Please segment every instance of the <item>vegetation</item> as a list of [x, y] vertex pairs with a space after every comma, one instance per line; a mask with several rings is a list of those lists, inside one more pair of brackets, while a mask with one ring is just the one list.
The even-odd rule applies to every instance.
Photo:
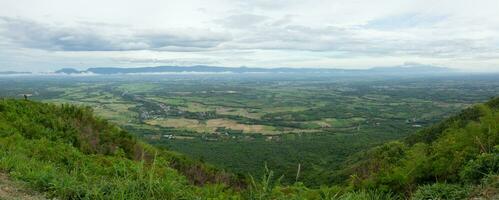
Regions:
[[499, 98], [495, 98], [485, 104], [466, 109], [461, 113], [427, 129], [421, 131], [407, 138], [406, 142], [391, 142], [357, 155], [343, 172], [350, 175], [350, 185], [355, 188], [376, 188], [409, 196], [414, 193], [414, 199], [462, 199], [476, 192], [481, 193], [480, 189], [473, 188], [472, 184], [485, 183], [490, 187], [494, 187], [493, 194], [485, 194], [490, 198], [498, 193], [497, 186], [499, 166]]
[[[95, 118], [90, 108], [85, 108], [66, 105], [41, 104], [29, 101], [9, 100], [1, 100], [0, 105], [0, 169], [7, 172], [11, 177], [28, 183], [34, 189], [45, 192], [50, 196], [67, 199], [155, 199], [160, 197], [167, 199], [192, 199], [198, 196], [223, 198], [232, 196], [231, 190], [218, 185], [224, 183], [237, 186], [234, 178], [227, 174], [206, 166], [189, 162], [182, 157], [170, 152], [152, 147], [139, 141], [126, 132], [102, 119]], [[206, 185], [203, 187], [196, 187], [189, 183]]]
[[[184, 154], [182, 163], [203, 163], [242, 176], [251, 175], [257, 177], [263, 176], [265, 164], [274, 171], [275, 176], [282, 177], [282, 184], [295, 184], [298, 165], [300, 169], [299, 181], [309, 187], [318, 188], [322, 185], [341, 184], [349, 177], [336, 172], [344, 168], [341, 164], [354, 154], [393, 140], [399, 140], [421, 129], [428, 130], [425, 137], [428, 141], [448, 127], [425, 128], [448, 117], [477, 102], [482, 102], [499, 93], [499, 78], [495, 75], [452, 76], [419, 78], [415, 77], [398, 78], [392, 77], [362, 77], [313, 74], [294, 75], [284, 74], [229, 74], [203, 75], [100, 76], [76, 77], [55, 76], [51, 77], [0, 77], [0, 96], [19, 98], [30, 93], [30, 99], [60, 104], [64, 103], [91, 107], [98, 116], [108, 120], [145, 142]], [[179, 166], [175, 162], [176, 169], [191, 168]], [[184, 172], [197, 171], [185, 169]]]
[[497, 198], [499, 185], [499, 98], [495, 98], [486, 103], [475, 106], [430, 128], [422, 130], [406, 140], [387, 143], [351, 157], [336, 177], [348, 177], [347, 181], [334, 186], [314, 188], [309, 188], [299, 181], [300, 174], [296, 173], [295, 184], [281, 184], [281, 179], [272, 171], [267, 169], [261, 178], [249, 177], [242, 179], [180, 156], [175, 153], [145, 144], [115, 125], [104, 120], [94, 117], [90, 108], [67, 105], [58, 105], [19, 100], [0, 100], [0, 169], [16, 180], [25, 182], [32, 188], [49, 196], [64, 199], [396, 199], [400, 198], [429, 199]]

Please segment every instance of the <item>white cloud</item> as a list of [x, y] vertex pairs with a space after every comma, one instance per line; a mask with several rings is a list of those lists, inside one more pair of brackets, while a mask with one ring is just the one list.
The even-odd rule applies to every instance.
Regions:
[[283, 66], [363, 68], [373, 66], [391, 65], [411, 61], [474, 70], [499, 70], [499, 0], [481, 0], [477, 1], [457, 0], [430, 1], [394, 0], [361, 1], [341, 0], [277, 0], [273, 1], [257, 0], [215, 0], [211, 1], [191, 0], [178, 1], [144, 0], [71, 1], [59, 0], [31, 1], [26, 0], [1, 0], [0, 5], [0, 70], [32, 69], [40, 71], [56, 69], [62, 66], [88, 67], [93, 66], [127, 66], [172, 64], [176, 65], [209, 64], [228, 66]]

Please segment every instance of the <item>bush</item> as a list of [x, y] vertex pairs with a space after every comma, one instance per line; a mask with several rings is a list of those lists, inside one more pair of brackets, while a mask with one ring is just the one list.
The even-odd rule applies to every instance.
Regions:
[[473, 199], [499, 199], [499, 175], [497, 174], [490, 174], [486, 176], [481, 180], [481, 184], [475, 187], [472, 195]]
[[449, 199], [466, 199], [469, 195], [472, 189], [469, 187], [459, 185], [442, 183], [434, 183], [436, 184], [420, 186], [411, 199], [416, 200], [428, 200]]
[[350, 192], [343, 195], [338, 198], [338, 199], [343, 200], [394, 200], [399, 199], [401, 198], [397, 196], [392, 193], [383, 192], [376, 190], [362, 190], [360, 191]]
[[461, 178], [465, 181], [473, 183], [478, 183], [481, 179], [489, 174], [496, 173], [496, 175], [499, 171], [499, 156], [497, 156], [497, 153], [486, 153], [479, 155], [476, 160], [471, 160], [466, 164], [464, 168], [460, 173]]

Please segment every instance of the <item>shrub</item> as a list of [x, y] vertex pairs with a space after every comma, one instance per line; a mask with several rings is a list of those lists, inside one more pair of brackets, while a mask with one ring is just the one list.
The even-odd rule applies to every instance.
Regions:
[[480, 185], [475, 186], [470, 199], [499, 199], [499, 175], [497, 174], [489, 174], [482, 179]]
[[489, 174], [496, 173], [496, 175], [499, 171], [499, 156], [497, 156], [497, 153], [486, 153], [479, 155], [476, 160], [471, 160], [468, 162], [460, 173], [461, 178], [466, 181], [469, 182], [474, 183], [478, 183], [481, 179]]
[[436, 183], [431, 185], [424, 185], [419, 187], [412, 197], [413, 200], [428, 200], [449, 199], [466, 199], [469, 195], [472, 189], [469, 187], [459, 185], [442, 183]]
[[338, 198], [340, 200], [394, 200], [399, 199], [401, 198], [397, 196], [392, 193], [388, 192], [384, 192], [376, 190], [362, 190], [360, 191], [350, 192], [343, 195]]

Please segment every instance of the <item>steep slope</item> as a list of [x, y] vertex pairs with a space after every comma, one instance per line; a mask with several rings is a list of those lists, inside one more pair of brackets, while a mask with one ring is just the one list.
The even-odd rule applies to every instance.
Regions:
[[[453, 198], [464, 198], [468, 195], [480, 195], [476, 193], [487, 192], [486, 196], [491, 197], [497, 195], [499, 184], [499, 98], [494, 98], [488, 102], [464, 110], [459, 114], [410, 136], [403, 141], [394, 141], [358, 154], [350, 159], [341, 175], [349, 177], [350, 185], [354, 188], [374, 188], [409, 195], [421, 195], [428, 198], [428, 190], [434, 192], [437, 198], [444, 198], [436, 193], [447, 190], [457, 192]], [[472, 185], [480, 183], [484, 184], [483, 191], [477, 188], [473, 189]]]
[[[445, 120], [439, 123], [409, 136], [403, 141], [411, 146], [412, 145], [418, 143], [425, 143], [429, 144], [438, 138], [444, 133], [446, 129], [456, 126], [459, 128], [464, 128], [468, 123], [473, 122], [479, 122], [480, 118], [484, 116], [483, 106], [475, 106], [465, 109], [460, 113]], [[485, 107], [490, 109], [495, 112], [499, 109], [499, 98], [494, 98], [484, 104]]]
[[[93, 116], [90, 108], [84, 108], [67, 105], [55, 105], [19, 100], [0, 100], [0, 170], [5, 172], [14, 179], [27, 182], [32, 188], [62, 199], [84, 198], [91, 199], [114, 198], [122, 197], [127, 199], [163, 197], [170, 199], [184, 198], [202, 195], [208, 196], [222, 194], [230, 196], [231, 192], [220, 184], [239, 186], [240, 182], [231, 175], [202, 164], [191, 161], [180, 155], [150, 146], [139, 141], [131, 135], [106, 121]], [[191, 183], [199, 185], [210, 184], [204, 187], [194, 187]]]

